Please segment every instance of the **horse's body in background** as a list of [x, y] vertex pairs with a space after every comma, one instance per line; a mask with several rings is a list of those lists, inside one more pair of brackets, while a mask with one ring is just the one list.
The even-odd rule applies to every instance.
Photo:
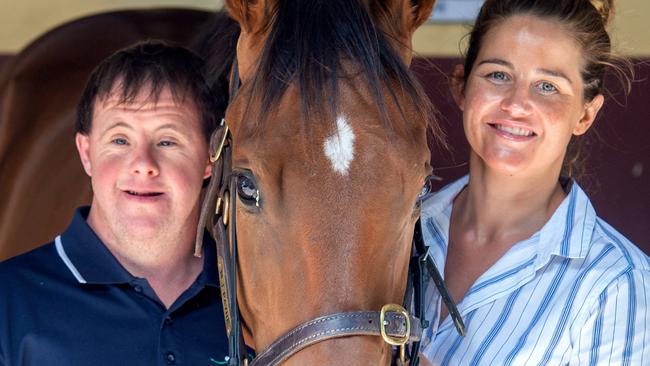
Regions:
[[[235, 200], [238, 244], [237, 294], [246, 343], [259, 353], [294, 326], [319, 316], [346, 311], [381, 309], [387, 303], [403, 303], [414, 227], [419, 215], [418, 197], [431, 172], [426, 129], [433, 127], [430, 102], [408, 69], [412, 54], [410, 46], [413, 31], [429, 17], [435, 0], [423, 1], [262, 1], [225, 1], [228, 12], [239, 22], [242, 30], [237, 46], [238, 70], [242, 86], [225, 113], [232, 135], [232, 170], [237, 182], [231, 193]], [[322, 341], [294, 354], [284, 365], [387, 365], [391, 358], [390, 348], [380, 337], [358, 336]]]

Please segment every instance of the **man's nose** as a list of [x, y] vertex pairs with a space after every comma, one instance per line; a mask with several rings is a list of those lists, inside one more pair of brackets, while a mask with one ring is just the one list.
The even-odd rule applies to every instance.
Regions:
[[155, 154], [154, 147], [142, 145], [134, 149], [134, 154], [131, 165], [131, 173], [139, 175], [156, 176], [159, 174], [159, 166]]

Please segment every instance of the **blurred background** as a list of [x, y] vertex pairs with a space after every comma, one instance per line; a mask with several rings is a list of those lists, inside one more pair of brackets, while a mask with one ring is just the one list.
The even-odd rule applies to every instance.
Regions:
[[[0, 261], [51, 240], [67, 226], [74, 207], [89, 202], [91, 191], [75, 152], [71, 126], [77, 97], [88, 73], [95, 63], [116, 49], [143, 38], [166, 38], [186, 45], [211, 20], [211, 14], [222, 7], [222, 0], [5, 0], [0, 3]], [[616, 50], [633, 59], [636, 65], [636, 76], [631, 95], [625, 96], [615, 79], [608, 80], [609, 95], [591, 137], [585, 175], [579, 181], [591, 196], [598, 214], [650, 254], [650, 80], [650, 0], [619, 0], [616, 16], [610, 29]], [[448, 134], [451, 152], [432, 146], [432, 155], [436, 172], [443, 180], [438, 185], [443, 185], [467, 172], [467, 147], [460, 124], [460, 116], [448, 93], [447, 76], [454, 65], [460, 61], [460, 48], [481, 0], [439, 0], [431, 21], [418, 30], [414, 38], [415, 59], [413, 67], [439, 111], [438, 119]], [[65, 143], [47, 148], [55, 137], [64, 137]], [[64, 87], [79, 89], [71, 95], [57, 92]], [[53, 128], [51, 120], [66, 120], [64, 125]], [[27, 106], [17, 107], [18, 101], [31, 97]]]
[[[66, 22], [86, 16], [114, 10], [154, 8], [185, 8], [212, 11], [223, 7], [223, 0], [25, 0], [17, 1], [5, 0], [0, 3], [0, 54], [11, 55], [19, 51], [45, 32]], [[438, 21], [419, 28], [414, 40], [415, 50], [424, 56], [435, 57], [454, 57], [459, 55], [459, 40], [468, 32], [467, 22], [456, 21], [464, 18], [473, 17], [473, 13], [482, 2], [479, 0], [438, 0], [432, 19]], [[614, 40], [618, 49], [629, 55], [644, 57], [650, 56], [650, 28], [649, 24], [650, 2], [646, 0], [619, 0], [612, 30]]]

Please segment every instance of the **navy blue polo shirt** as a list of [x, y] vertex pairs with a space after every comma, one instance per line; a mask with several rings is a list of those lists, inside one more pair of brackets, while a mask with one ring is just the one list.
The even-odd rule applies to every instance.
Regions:
[[204, 247], [204, 269], [197, 279], [167, 310], [145, 279], [135, 277], [125, 270], [86, 223], [87, 207], [77, 210], [69, 227], [53, 242], [27, 253], [0, 263], [0, 365], [70, 366], [169, 365], [213, 366], [224, 363], [228, 348], [218, 284], [214, 242], [207, 238]]

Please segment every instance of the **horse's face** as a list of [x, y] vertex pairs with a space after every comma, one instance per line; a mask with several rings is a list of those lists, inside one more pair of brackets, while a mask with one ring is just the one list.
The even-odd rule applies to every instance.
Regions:
[[[246, 342], [260, 353], [280, 336], [299, 324], [319, 316], [343, 311], [378, 310], [385, 304], [403, 302], [413, 229], [419, 213], [418, 197], [431, 172], [426, 134], [427, 123], [418, 113], [418, 102], [400, 94], [394, 99], [386, 99], [384, 108], [378, 108], [370, 86], [353, 62], [344, 62], [336, 84], [338, 103], [335, 111], [323, 107], [321, 116], [308, 121], [300, 102], [305, 96], [295, 82], [290, 83], [269, 111], [255, 95], [255, 75], [262, 49], [270, 28], [262, 14], [274, 15], [274, 5], [259, 1], [247, 7], [238, 2], [226, 1], [229, 10], [243, 27], [238, 47], [239, 68], [243, 84], [227, 111], [226, 120], [232, 132], [232, 167], [237, 177], [237, 233], [239, 245], [238, 298], [244, 324]], [[286, 363], [298, 365], [355, 364], [379, 365], [388, 363], [389, 349], [380, 337], [346, 337], [319, 343], [293, 355]], [[421, 16], [418, 10], [428, 13], [434, 1], [423, 3], [401, 26], [393, 25], [400, 33], [393, 38], [408, 41]], [[401, 48], [400, 61], [410, 60], [410, 52]]]

